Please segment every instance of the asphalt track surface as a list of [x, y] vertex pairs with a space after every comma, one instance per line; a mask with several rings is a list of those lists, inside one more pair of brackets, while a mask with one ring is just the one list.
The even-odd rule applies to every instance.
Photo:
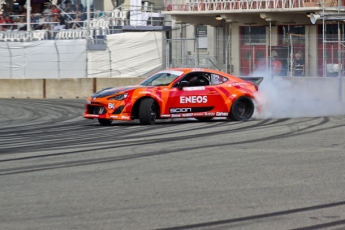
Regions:
[[255, 229], [263, 230], [278, 229], [345, 229], [345, 116], [309, 118], [253, 120], [248, 122], [231, 122], [224, 120], [201, 122], [193, 120], [179, 120], [159, 122], [152, 126], [142, 126], [135, 122], [118, 122], [108, 127], [98, 125], [97, 121], [82, 119], [84, 100], [66, 100], [0, 99], [0, 229], [28, 230], [107, 229]]

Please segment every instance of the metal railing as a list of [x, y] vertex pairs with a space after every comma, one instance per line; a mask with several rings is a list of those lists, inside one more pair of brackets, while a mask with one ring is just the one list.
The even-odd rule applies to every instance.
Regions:
[[[277, 9], [288, 9], [313, 7], [320, 7], [317, 0], [312, 0], [166, 0], [166, 11], [211, 11], [236, 10], [254, 10]], [[333, 0], [325, 1], [327, 7], [335, 7]], [[341, 5], [345, 5], [342, 2]]]
[[121, 28], [125, 26], [135, 27], [137, 30], [139, 26], [143, 30], [149, 30], [149, 27], [162, 26], [170, 26], [172, 25], [171, 21], [164, 20], [164, 15], [159, 12], [164, 9], [151, 6], [145, 7], [144, 6], [120, 5], [120, 6], [110, 11], [98, 11], [90, 12], [91, 16], [90, 21], [86, 20], [76, 20], [74, 13], [61, 13], [65, 19], [65, 23], [61, 25], [59, 22], [55, 22], [51, 19], [56, 15], [52, 14], [35, 14], [31, 23], [24, 22], [26, 15], [10, 15], [20, 22], [13, 23], [0, 24], [0, 41], [15, 41], [17, 42], [24, 41], [55, 39], [74, 39], [78, 38], [91, 40], [95, 39], [100, 35], [104, 35], [120, 33], [122, 32]]

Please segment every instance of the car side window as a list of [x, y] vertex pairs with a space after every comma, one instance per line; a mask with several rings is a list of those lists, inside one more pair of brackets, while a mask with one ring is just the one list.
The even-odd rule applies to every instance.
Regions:
[[190, 73], [183, 78], [182, 81], [186, 81], [189, 82], [189, 86], [205, 86], [210, 85], [210, 77], [208, 73], [200, 72], [192, 72], [194, 73]]
[[228, 79], [228, 78], [222, 76], [217, 74], [211, 74], [210, 80], [211, 84], [212, 85], [216, 85], [225, 83]]
[[176, 77], [177, 76], [169, 73], [161, 73], [157, 78], [152, 81], [150, 85], [155, 86], [165, 86], [170, 84]]

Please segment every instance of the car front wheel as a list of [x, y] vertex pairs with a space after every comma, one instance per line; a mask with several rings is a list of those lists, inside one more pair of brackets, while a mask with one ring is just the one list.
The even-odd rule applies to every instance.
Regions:
[[146, 125], [153, 125], [155, 122], [157, 116], [157, 112], [158, 108], [157, 104], [154, 99], [150, 98], [145, 98], [140, 102], [139, 111], [139, 120], [141, 124]]

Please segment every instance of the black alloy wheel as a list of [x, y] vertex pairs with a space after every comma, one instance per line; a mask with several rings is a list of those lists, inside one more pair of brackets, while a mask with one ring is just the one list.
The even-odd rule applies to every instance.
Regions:
[[155, 100], [151, 98], [145, 98], [140, 102], [139, 111], [139, 120], [141, 124], [146, 125], [152, 125], [154, 124], [157, 117], [158, 106]]
[[255, 107], [252, 99], [248, 97], [241, 97], [237, 99], [233, 104], [230, 111], [230, 119], [236, 121], [245, 121], [249, 120], [252, 116], [254, 112]]

